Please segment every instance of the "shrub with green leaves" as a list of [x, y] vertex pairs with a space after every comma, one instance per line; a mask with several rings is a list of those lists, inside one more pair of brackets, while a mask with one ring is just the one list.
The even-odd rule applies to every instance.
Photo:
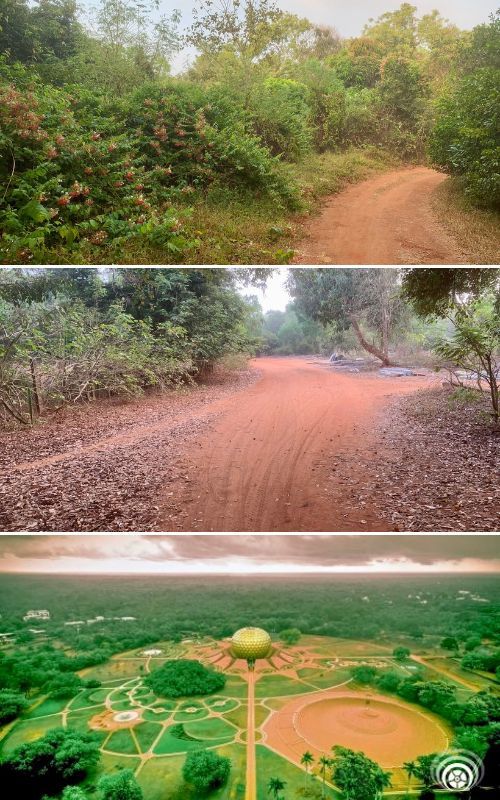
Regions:
[[478, 206], [500, 208], [500, 69], [485, 67], [475, 71], [461, 80], [451, 93], [440, 100], [437, 106], [437, 120], [431, 136], [430, 155], [434, 162], [451, 173], [462, 177], [466, 195]]

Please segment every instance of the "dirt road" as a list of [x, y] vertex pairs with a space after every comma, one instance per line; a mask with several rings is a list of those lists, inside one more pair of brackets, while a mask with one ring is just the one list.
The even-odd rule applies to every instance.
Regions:
[[[225, 398], [222, 412], [207, 432], [186, 450], [181, 469], [183, 482], [168, 488], [161, 509], [159, 529], [177, 531], [318, 531], [387, 530], [387, 525], [370, 510], [369, 502], [360, 501], [353, 510], [344, 501], [350, 487], [361, 478], [357, 462], [379, 446], [370, 433], [370, 421], [392, 396], [414, 391], [425, 385], [425, 378], [383, 378], [376, 374], [344, 374], [300, 358], [262, 358], [254, 361], [252, 365], [261, 372], [261, 379], [236, 396]], [[338, 479], [339, 464], [342, 480]], [[348, 453], [348, 461], [341, 455]]]
[[431, 207], [432, 193], [446, 177], [442, 174], [424, 167], [417, 167], [390, 171], [353, 186], [328, 200], [320, 216], [309, 223], [307, 230], [307, 237], [299, 247], [295, 264], [453, 264], [468, 263], [464, 254], [436, 218]]

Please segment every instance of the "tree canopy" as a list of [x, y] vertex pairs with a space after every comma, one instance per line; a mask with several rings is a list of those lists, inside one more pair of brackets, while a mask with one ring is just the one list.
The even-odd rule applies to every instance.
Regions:
[[226, 678], [222, 673], [206, 667], [199, 661], [184, 659], [168, 660], [160, 667], [145, 677], [145, 682], [158, 696], [175, 697], [205, 695], [219, 691], [225, 686]]

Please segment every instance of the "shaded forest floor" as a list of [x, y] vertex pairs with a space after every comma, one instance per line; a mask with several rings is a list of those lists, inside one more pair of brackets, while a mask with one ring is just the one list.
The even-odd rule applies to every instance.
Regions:
[[[388, 530], [411, 531], [500, 531], [500, 487], [498, 479], [500, 463], [500, 432], [492, 429], [489, 414], [489, 397], [478, 395], [476, 399], [459, 400], [449, 387], [422, 390], [411, 396], [398, 398], [379, 420], [378, 434], [383, 445], [379, 455], [374, 452], [362, 462], [362, 480], [349, 481], [348, 503], [369, 502], [373, 510], [388, 523]], [[349, 456], [345, 455], [345, 462], [349, 463]]]

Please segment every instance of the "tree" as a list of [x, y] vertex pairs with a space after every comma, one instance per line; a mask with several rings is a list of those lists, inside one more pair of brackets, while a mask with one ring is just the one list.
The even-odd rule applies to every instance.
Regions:
[[305, 751], [301, 758], [301, 763], [305, 768], [306, 775], [305, 779], [306, 783], [309, 776], [309, 770], [314, 761], [314, 757], [310, 751]]
[[52, 698], [59, 699], [74, 697], [80, 692], [84, 685], [83, 681], [76, 674], [59, 674], [50, 679], [44, 688], [49, 693]]
[[88, 796], [82, 788], [78, 786], [67, 786], [63, 791], [61, 798], [61, 800], [88, 800]]
[[490, 16], [490, 24], [478, 26], [474, 30], [468, 47], [463, 48], [461, 55], [462, 65], [462, 76], [452, 83], [437, 104], [437, 117], [430, 139], [430, 154], [434, 161], [451, 173], [459, 177], [467, 195], [476, 205], [500, 208], [500, 179], [497, 168], [498, 154], [498, 129], [500, 122], [498, 91], [500, 76], [500, 10]]
[[435, 761], [439, 754], [434, 753], [426, 755], [417, 758], [414, 763], [416, 766], [413, 771], [415, 776], [420, 780], [426, 789], [428, 789], [433, 786], [435, 778], [434, 777], [434, 771], [433, 766]]
[[0, 780], [11, 796], [17, 796], [33, 800], [38, 800], [44, 795], [58, 795], [66, 785], [73, 785], [83, 780], [91, 769], [98, 763], [100, 754], [99, 744], [91, 734], [84, 734], [70, 730], [54, 729], [35, 741], [21, 745], [0, 762]]
[[279, 632], [278, 636], [284, 643], [289, 645], [293, 645], [297, 644], [301, 637], [301, 631], [297, 628], [289, 628], [283, 630]]
[[0, 726], [16, 718], [28, 705], [25, 695], [17, 691], [8, 689], [0, 689]]
[[184, 659], [168, 660], [160, 667], [145, 677], [144, 681], [157, 695], [171, 697], [191, 696], [211, 694], [220, 690], [225, 686], [226, 679], [223, 674], [205, 666], [200, 661]]
[[488, 386], [491, 400], [493, 423], [498, 426], [500, 421], [500, 314], [494, 303], [494, 298], [492, 296], [479, 299], [458, 309], [453, 319], [455, 330], [450, 340], [442, 340], [435, 348], [437, 354], [447, 361], [468, 371], [481, 389], [483, 381]]
[[377, 800], [384, 788], [391, 786], [391, 774], [381, 769], [379, 765], [368, 758], [361, 752], [357, 752], [336, 745], [333, 749], [335, 756], [333, 762], [333, 780], [345, 795], [346, 800]]
[[[296, 302], [298, 308], [324, 324], [335, 323], [340, 330], [345, 330], [351, 325], [361, 346], [361, 347], [387, 365], [391, 364], [388, 352], [392, 328], [402, 310], [402, 305], [400, 301], [397, 272], [389, 269], [318, 269], [308, 268], [290, 270], [289, 288]], [[372, 325], [377, 333], [378, 345], [369, 341], [362, 329], [363, 320]]]
[[182, 772], [184, 780], [198, 791], [203, 792], [217, 788], [224, 785], [227, 781], [231, 767], [231, 762], [229, 758], [219, 755], [215, 752], [211, 751], [196, 751], [188, 754], [185, 761]]
[[403, 767], [404, 771], [408, 774], [408, 782], [407, 791], [410, 792], [411, 782], [412, 778], [417, 775], [418, 767], [415, 761], [404, 762]]
[[441, 648], [452, 651], [457, 651], [459, 648], [459, 643], [455, 636], [448, 636], [443, 638], [440, 644]]
[[143, 800], [143, 793], [141, 788], [134, 775], [133, 771], [129, 769], [124, 769], [116, 774], [106, 775], [101, 778], [98, 784], [98, 789], [102, 795], [102, 800]]
[[326, 771], [332, 764], [332, 760], [325, 755], [321, 755], [319, 758], [320, 769], [320, 773], [322, 780], [322, 797], [326, 796], [325, 795]]
[[394, 658], [398, 661], [403, 662], [409, 658], [410, 654], [410, 649], [406, 647], [401, 646], [394, 648], [393, 653]]
[[490, 292], [500, 293], [500, 268], [470, 268], [466, 267], [454, 268], [431, 268], [419, 267], [404, 269], [402, 279], [402, 291], [405, 299], [409, 301], [418, 315], [422, 317], [440, 316], [445, 317], [450, 310]]
[[369, 684], [373, 683], [377, 675], [377, 668], [367, 665], [360, 665], [352, 668], [351, 673], [354, 679], [358, 682], [364, 684]]
[[267, 790], [274, 798], [274, 800], [279, 800], [280, 792], [284, 790], [286, 786], [286, 782], [277, 777], [271, 777], [268, 782]]

